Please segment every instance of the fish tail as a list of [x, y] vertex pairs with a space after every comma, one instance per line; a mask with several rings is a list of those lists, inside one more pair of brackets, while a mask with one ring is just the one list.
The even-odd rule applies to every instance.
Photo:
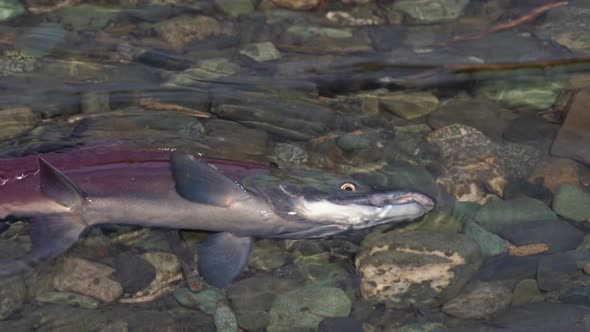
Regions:
[[84, 204], [86, 194], [60, 171], [40, 157], [39, 161], [40, 169], [40, 189], [49, 198], [68, 209], [72, 212], [57, 214], [38, 215], [31, 218], [31, 234], [32, 246], [30, 252], [24, 256], [13, 261], [7, 262], [0, 261], [0, 275], [15, 274], [30, 265], [42, 260], [53, 258], [63, 253], [75, 243], [87, 225], [76, 212], [77, 206]]

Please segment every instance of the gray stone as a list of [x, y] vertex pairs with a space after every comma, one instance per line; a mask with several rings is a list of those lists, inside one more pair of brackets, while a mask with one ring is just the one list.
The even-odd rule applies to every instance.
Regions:
[[575, 249], [582, 241], [584, 237], [584, 233], [563, 220], [555, 220], [553, 221], [536, 221], [504, 227], [498, 234], [505, 239], [518, 246], [522, 246], [540, 243], [546, 244], [550, 249], [545, 253], [552, 253], [565, 251]]
[[486, 230], [480, 226], [475, 223], [471, 222], [465, 225], [464, 229], [464, 233], [471, 238], [476, 241], [479, 245], [483, 256], [496, 256], [507, 252], [508, 248], [506, 241], [500, 237]]
[[478, 273], [478, 279], [483, 281], [506, 280], [512, 280], [533, 279], [536, 277], [538, 260], [539, 260], [539, 256], [526, 256], [522, 257], [516, 256], [500, 255], [487, 260]]
[[356, 265], [361, 277], [361, 293], [365, 299], [383, 303], [394, 308], [427, 307], [435, 307], [455, 296], [473, 275], [481, 265], [479, 245], [464, 234], [443, 234], [420, 231], [407, 231], [402, 233], [390, 232], [381, 233], [376, 231], [366, 237], [361, 246], [361, 250], [356, 259]]
[[103, 29], [109, 24], [116, 19], [120, 12], [120, 10], [113, 8], [107, 8], [95, 5], [88, 4], [66, 7], [58, 12], [62, 26], [70, 27], [75, 31], [88, 30], [95, 31]]
[[575, 186], [569, 184], [565, 184], [560, 186], [555, 194], [552, 204], [552, 208], [558, 215], [579, 222], [584, 222], [590, 215], [590, 193], [587, 192]]
[[379, 96], [381, 106], [386, 110], [404, 119], [409, 120], [417, 119], [433, 112], [437, 107], [439, 102], [437, 97], [430, 93], [424, 92], [405, 92], [401, 93], [393, 93]]
[[7, 279], [0, 280], [0, 320], [6, 319], [21, 308], [24, 304], [27, 295], [27, 291], [24, 283], [22, 279], [18, 278], [9, 278]]
[[568, 283], [579, 270], [576, 261], [571, 256], [564, 253], [559, 253], [547, 256], [542, 256], [539, 260], [537, 270], [537, 279], [539, 288], [544, 291], [553, 291], [559, 289]]
[[147, 287], [155, 277], [156, 273], [155, 267], [148, 262], [133, 254], [125, 252], [118, 255], [115, 259], [115, 269], [116, 267], [115, 277], [121, 284], [125, 293], [134, 293]]
[[111, 111], [110, 104], [109, 93], [101, 92], [86, 92], [82, 94], [80, 100], [81, 106], [80, 106], [82, 113], [105, 113]]
[[268, 332], [295, 331], [299, 330], [302, 331], [316, 330], [323, 318], [330, 317], [349, 316], [351, 308], [351, 300], [340, 288], [329, 288], [308, 286], [284, 294], [278, 295], [274, 301], [270, 313], [270, 323], [268, 327]]
[[330, 317], [322, 320], [318, 327], [318, 332], [364, 332], [363, 327], [360, 321], [347, 317]]
[[256, 276], [246, 279], [240, 280], [232, 284], [228, 290], [227, 295], [231, 302], [238, 320], [239, 326], [247, 330], [256, 331], [263, 330], [268, 326], [270, 318], [270, 310], [273, 302], [278, 295], [295, 289], [300, 285], [299, 281], [287, 279], [278, 279], [267, 276]]
[[511, 290], [509, 289], [500, 282], [494, 282], [490, 283], [478, 283], [472, 286], [461, 294], [451, 300], [443, 305], [442, 311], [450, 315], [463, 319], [485, 319], [505, 309], [510, 305], [512, 294]]
[[[551, 332], [561, 331], [576, 332], [588, 331], [590, 327], [586, 318], [590, 313], [590, 309], [586, 307], [574, 305], [558, 303], [550, 303], [537, 303], [524, 305], [515, 307], [508, 311], [499, 315], [491, 320], [489, 324], [496, 327], [503, 327], [502, 330], [511, 332], [522, 331]], [[494, 327], [490, 332], [499, 330]]]
[[559, 300], [565, 303], [572, 304], [582, 305], [586, 306], [590, 306], [590, 287], [582, 286], [578, 287], [575, 287], [566, 291], [566, 292], [559, 297]]
[[437, 232], [444, 233], [460, 233], [463, 229], [463, 224], [461, 220], [451, 215], [444, 213], [434, 213], [430, 213], [424, 216], [420, 222], [416, 223], [416, 230]]
[[506, 201], [499, 200], [491, 201], [484, 205], [477, 213], [474, 219], [480, 226], [493, 233], [499, 233], [505, 226], [520, 224], [535, 221], [557, 220], [557, 217], [553, 211], [542, 202], [538, 200], [529, 198], [520, 198]]
[[392, 8], [409, 16], [414, 22], [427, 24], [447, 21], [455, 19], [462, 15], [464, 9], [469, 2], [469, 0], [399, 0], [394, 2]]
[[428, 120], [428, 124], [435, 129], [437, 129], [454, 124], [459, 124], [478, 129], [480, 131], [495, 142], [502, 143], [502, 135], [511, 122], [516, 116], [513, 112], [487, 100], [483, 100], [463, 98], [457, 98], [441, 103], [436, 110], [436, 111], [429, 115]]

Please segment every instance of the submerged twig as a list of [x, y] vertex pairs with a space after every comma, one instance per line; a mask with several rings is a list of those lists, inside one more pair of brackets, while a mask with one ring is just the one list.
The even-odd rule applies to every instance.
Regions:
[[568, 5], [568, 1], [558, 1], [560, 2], [549, 3], [545, 5], [538, 7], [534, 9], [528, 14], [512, 21], [495, 25], [488, 29], [482, 32], [453, 37], [447, 41], [435, 44], [438, 46], [447, 46], [459, 42], [477, 39], [491, 33], [509, 29], [533, 20], [533, 19], [549, 10], [559, 7], [563, 6]]

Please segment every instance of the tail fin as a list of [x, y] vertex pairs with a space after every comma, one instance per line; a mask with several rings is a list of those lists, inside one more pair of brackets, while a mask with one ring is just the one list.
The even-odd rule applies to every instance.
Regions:
[[[75, 213], [67, 214], [57, 214], [37, 216], [32, 218], [31, 225], [32, 250], [23, 257], [15, 261], [7, 262], [0, 262], [0, 275], [4, 275], [17, 273], [28, 266], [42, 260], [55, 257], [63, 253], [75, 243], [84, 229], [86, 228], [86, 224]], [[69, 208], [72, 208], [83, 203], [86, 196], [84, 192], [62, 173], [56, 168], [40, 157], [40, 187], [42, 192], [57, 203]]]

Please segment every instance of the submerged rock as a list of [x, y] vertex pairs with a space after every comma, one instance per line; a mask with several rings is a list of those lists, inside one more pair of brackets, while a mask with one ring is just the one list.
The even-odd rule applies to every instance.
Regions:
[[39, 116], [33, 112], [29, 107], [19, 107], [17, 108], [4, 109], [0, 110], [0, 140], [6, 140], [14, 138], [21, 135], [35, 127], [40, 120]]
[[323, 319], [329, 317], [345, 317], [349, 315], [351, 310], [351, 300], [340, 288], [328, 288], [311, 286], [307, 286], [290, 292], [278, 295], [274, 301], [270, 313], [270, 323], [268, 327], [268, 332], [275, 332], [303, 330], [316, 330]]
[[584, 233], [563, 220], [549, 220], [547, 221], [535, 221], [519, 224], [507, 226], [502, 229], [498, 234], [515, 245], [522, 246], [542, 243], [548, 246], [548, 253], [553, 253], [566, 251], [575, 249], [582, 241], [584, 237]]
[[68, 258], [60, 264], [56, 273], [53, 277], [52, 284], [55, 289], [61, 291], [69, 291], [89, 296], [106, 303], [113, 303], [122, 295], [123, 291], [121, 284], [109, 278], [115, 270], [105, 265], [77, 258]]
[[6, 319], [21, 308], [24, 304], [27, 295], [27, 291], [24, 282], [19, 278], [5, 278], [0, 281], [0, 320]]
[[552, 291], [557, 290], [566, 285], [580, 270], [574, 258], [565, 253], [558, 253], [548, 256], [544, 256], [539, 259], [537, 270], [537, 279], [539, 288], [544, 291]]
[[536, 221], [542, 221], [557, 220], [557, 217], [553, 211], [542, 202], [538, 200], [530, 198], [520, 198], [506, 201], [498, 200], [490, 201], [479, 210], [475, 216], [474, 220], [481, 226], [492, 233], [498, 233], [505, 227], [513, 225]]
[[590, 103], [590, 89], [583, 89], [575, 95], [568, 111], [567, 116], [557, 135], [552, 147], [551, 153], [556, 156], [574, 159], [590, 165], [590, 131], [587, 129], [590, 128], [590, 114], [587, 110], [587, 107]]
[[87, 309], [95, 309], [99, 308], [102, 304], [102, 302], [94, 298], [87, 296], [70, 292], [50, 292], [44, 292], [36, 296], [36, 300], [42, 303], [65, 304], [72, 306], [76, 306]]
[[213, 288], [204, 289], [197, 292], [192, 291], [187, 288], [179, 288], [174, 291], [174, 296], [179, 303], [184, 306], [200, 310], [210, 315], [214, 315], [216, 311], [218, 302], [223, 299], [223, 294], [220, 290]]
[[450, 315], [463, 319], [485, 319], [505, 309], [510, 305], [512, 294], [511, 290], [498, 281], [491, 283], [480, 283], [476, 284], [461, 294], [443, 305], [442, 311]]
[[364, 332], [363, 327], [361, 322], [352, 318], [346, 317], [334, 317], [330, 318], [326, 318], [321, 321], [318, 327], [318, 332]]
[[480, 247], [483, 256], [496, 256], [507, 252], [508, 248], [506, 241], [502, 238], [495, 234], [489, 232], [474, 222], [470, 222], [465, 225], [464, 230], [465, 234], [470, 237], [478, 243]]
[[270, 312], [273, 302], [278, 295], [294, 290], [300, 286], [300, 281], [289, 279], [278, 279], [263, 275], [240, 280], [232, 284], [227, 292], [228, 298], [230, 299], [240, 327], [250, 331], [257, 331], [265, 329], [268, 325], [270, 320]]
[[427, 24], [448, 21], [455, 19], [462, 15], [464, 9], [470, 1], [468, 0], [396, 0], [392, 6], [392, 8], [405, 14], [413, 21], [419, 23]]
[[585, 222], [590, 216], [590, 193], [587, 192], [577, 187], [565, 183], [564, 185], [560, 186], [555, 195], [552, 204], [552, 208], [558, 215], [579, 222]]
[[545, 299], [543, 295], [538, 287], [537, 281], [534, 279], [524, 279], [517, 283], [514, 288], [511, 303], [513, 306], [531, 303], [541, 302]]
[[406, 92], [396, 93], [381, 95], [379, 98], [381, 106], [386, 110], [404, 119], [409, 120], [417, 119], [433, 112], [436, 108], [439, 102], [437, 97], [430, 93], [424, 92], [416, 92], [412, 93]]
[[571, 159], [561, 158], [552, 158], [538, 164], [528, 178], [531, 183], [539, 183], [548, 188], [551, 192], [555, 193], [561, 185], [566, 184], [574, 186], [580, 186], [580, 181], [584, 173], [588, 173], [583, 170], [580, 164]]
[[191, 42], [205, 39], [212, 36], [218, 36], [226, 33], [220, 23], [215, 19], [211, 17], [197, 15], [193, 16], [186, 15], [184, 16], [180, 16], [164, 21], [157, 23], [154, 27], [156, 33], [172, 47], [177, 50], [182, 50], [187, 44]]
[[227, 305], [222, 303], [218, 303], [214, 315], [214, 320], [216, 328], [217, 328], [217, 332], [238, 332], [238, 324], [235, 316], [231, 309]]
[[149, 285], [155, 277], [156, 273], [155, 267], [145, 260], [131, 253], [120, 253], [115, 259], [115, 266], [116, 270], [115, 275], [116, 279], [121, 282], [123, 289], [126, 293], [134, 293], [143, 289]]
[[419, 231], [408, 231], [401, 234], [392, 232], [385, 233], [375, 232], [366, 237], [361, 246], [361, 251], [356, 259], [356, 265], [361, 277], [361, 293], [365, 299], [383, 303], [394, 308], [427, 307], [435, 307], [456, 295], [481, 265], [479, 244], [464, 235], [458, 234], [443, 234]]
[[14, 17], [24, 14], [25, 9], [21, 2], [17, 0], [3, 0], [0, 4], [0, 22], [9, 20]]
[[476, 94], [510, 108], [522, 108], [536, 110], [546, 110], [556, 103], [557, 99], [565, 88], [564, 82], [555, 81], [544, 81], [521, 83], [517, 82], [493, 80], [481, 84], [477, 89]]
[[590, 28], [587, 23], [590, 18], [590, 8], [579, 7], [573, 4], [559, 8], [556, 8], [548, 12], [545, 22], [537, 30], [538, 35], [545, 39], [550, 39], [566, 47], [577, 54], [590, 54]]
[[260, 42], [262, 43], [257, 43], [245, 45], [239, 52], [239, 53], [248, 57], [258, 62], [265, 62], [270, 61], [277, 60], [281, 58], [281, 54], [272, 42]]

